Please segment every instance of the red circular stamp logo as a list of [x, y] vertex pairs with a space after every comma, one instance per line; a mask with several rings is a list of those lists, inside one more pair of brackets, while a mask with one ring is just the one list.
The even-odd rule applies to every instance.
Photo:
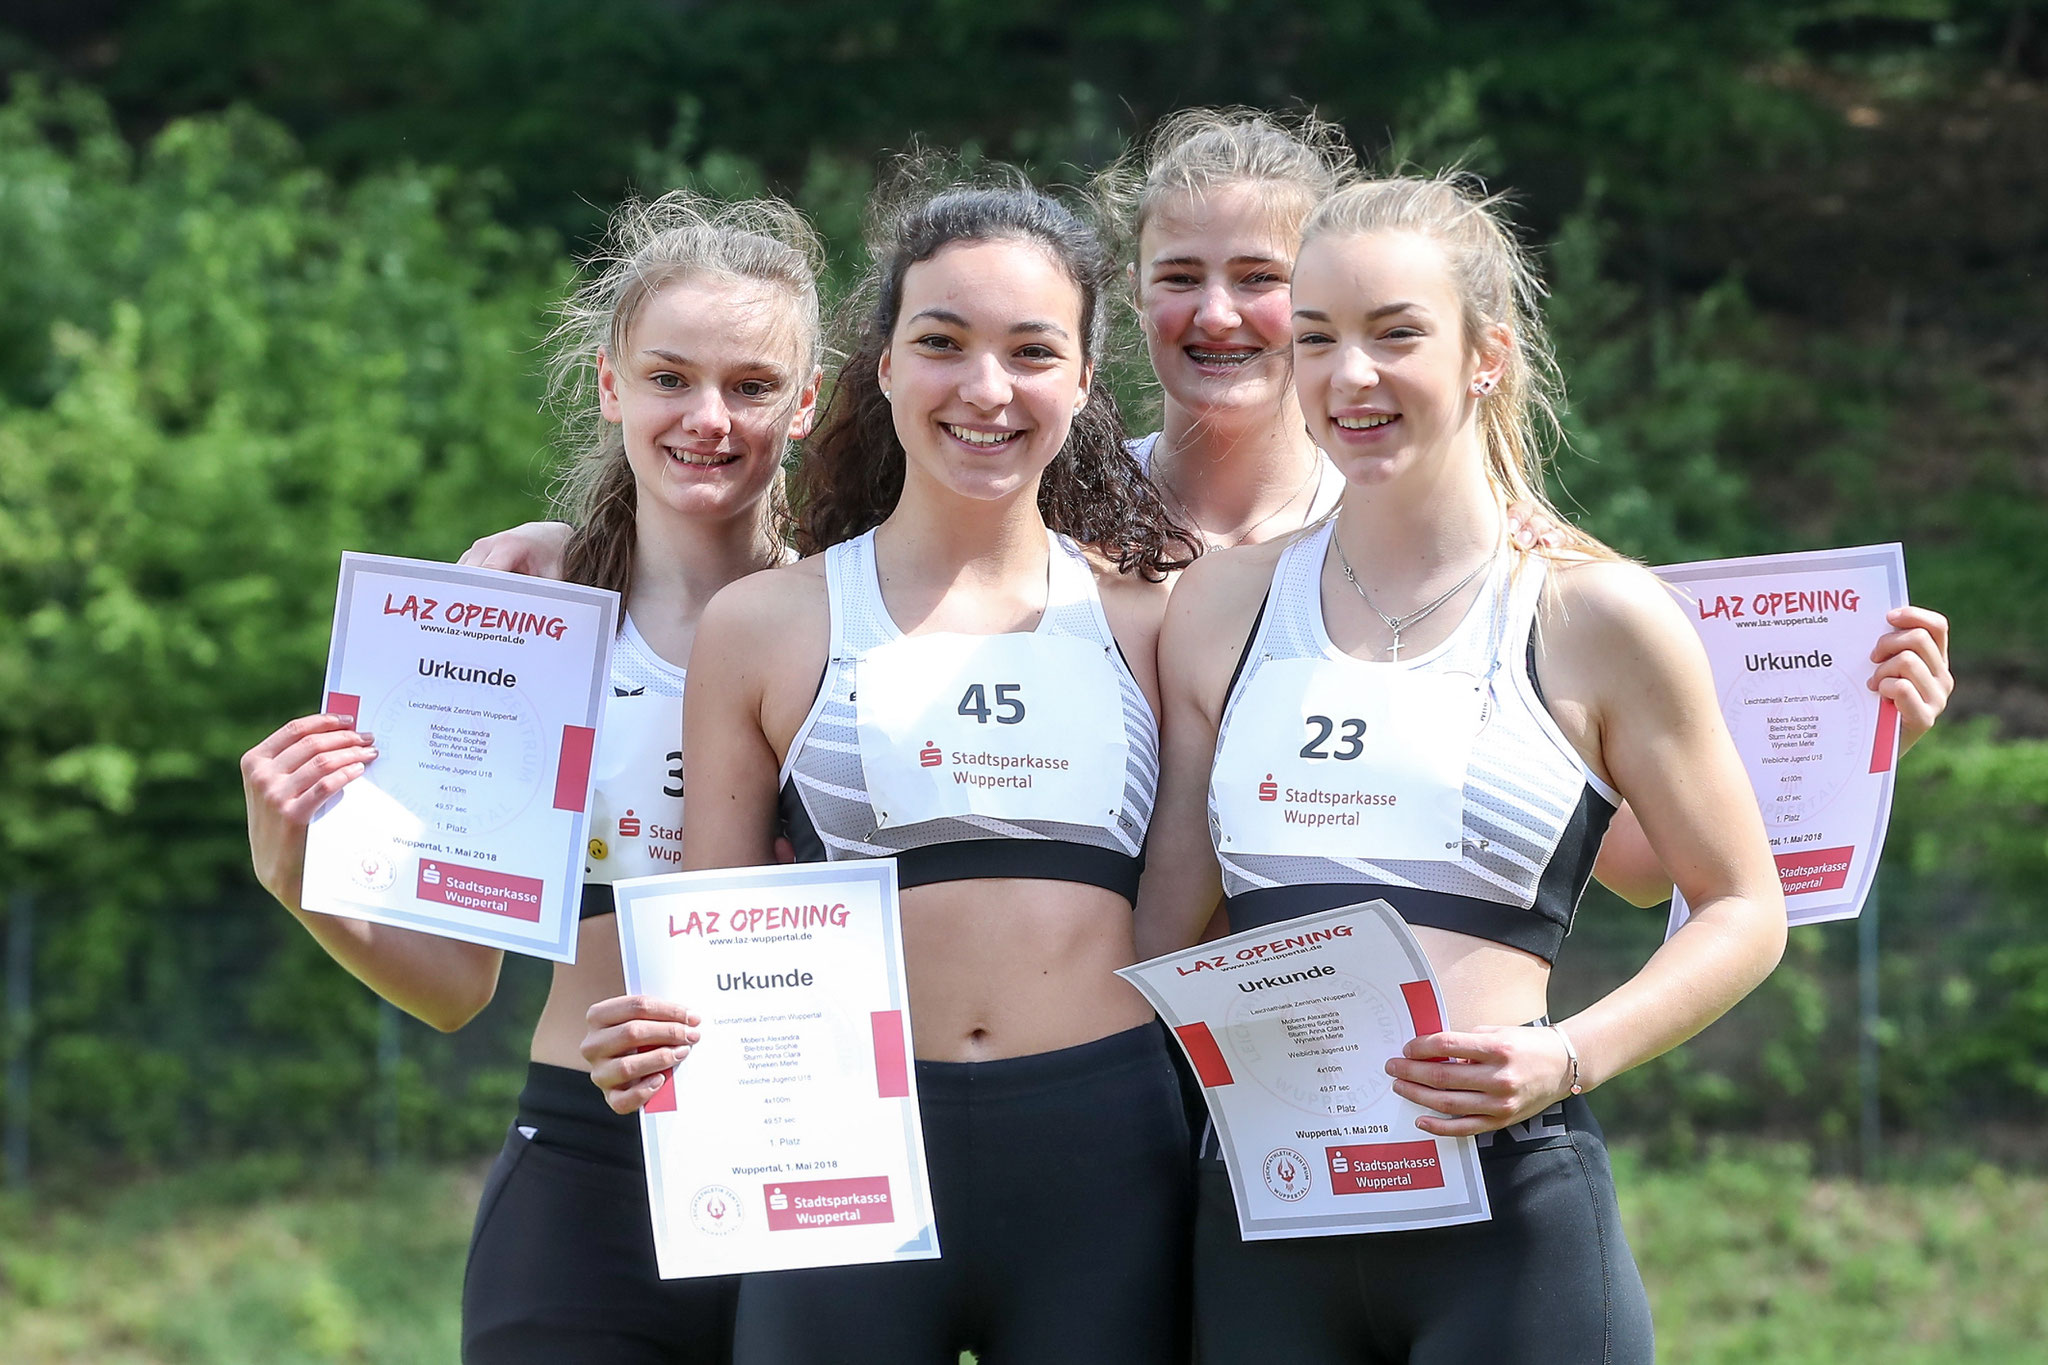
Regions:
[[1306, 1158], [1294, 1149], [1280, 1148], [1269, 1153], [1263, 1163], [1263, 1176], [1266, 1187], [1277, 1198], [1290, 1203], [1299, 1201], [1309, 1194], [1312, 1187], [1311, 1168]]
[[702, 1232], [723, 1235], [731, 1232], [739, 1226], [741, 1219], [741, 1204], [738, 1194], [726, 1186], [715, 1184], [705, 1186], [696, 1193], [691, 1204], [691, 1220]]

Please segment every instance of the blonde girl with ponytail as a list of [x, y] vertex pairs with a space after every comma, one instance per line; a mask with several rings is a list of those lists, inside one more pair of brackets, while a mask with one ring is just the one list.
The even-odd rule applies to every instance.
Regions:
[[[1540, 320], [1541, 284], [1499, 205], [1467, 176], [1354, 181], [1308, 217], [1291, 289], [1294, 382], [1307, 427], [1345, 479], [1336, 516], [1293, 538], [1206, 557], [1182, 576], [1160, 642], [1165, 742], [1153, 863], [1139, 917], [1144, 951], [1189, 942], [1222, 893], [1233, 930], [1382, 898], [1408, 920], [1443, 985], [1447, 1026], [1410, 1042], [1385, 1082], [1424, 1109], [1415, 1137], [1480, 1135], [1491, 1221], [1423, 1231], [1245, 1244], [1219, 1173], [1204, 1173], [1197, 1224], [1196, 1298], [1200, 1357], [1211, 1365], [1270, 1358], [1272, 1322], [1289, 1322], [1288, 1359], [1300, 1362], [1650, 1361], [1653, 1350], [1647, 1299], [1621, 1230], [1603, 1140], [1580, 1093], [1686, 1040], [1742, 998], [1775, 966], [1786, 938], [1782, 896], [1750, 784], [1721, 719], [1705, 657], [1692, 630], [1656, 579], [1569, 525], [1544, 503], [1541, 459], [1555, 438], [1560, 388]], [[1555, 1027], [1548, 1023], [1548, 976], [1607, 828], [1624, 797], [1697, 914], [1627, 983]], [[1358, 725], [1363, 750], [1348, 775], [1431, 817], [1373, 820], [1335, 840], [1268, 821], [1243, 775], [1299, 763], [1290, 738], [1304, 672], [1354, 698], [1357, 715], [1402, 714], [1402, 726]], [[1513, 501], [1542, 507], [1561, 528], [1558, 547], [1519, 547], [1507, 535], [1507, 507]]]
[[[691, 645], [704, 604], [727, 583], [787, 560], [778, 490], [787, 443], [809, 431], [821, 379], [820, 242], [798, 212], [774, 200], [721, 205], [681, 192], [623, 205], [550, 336], [552, 390], [564, 412], [568, 449], [558, 504], [571, 523], [564, 576], [620, 592], [625, 600], [595, 785], [577, 961], [559, 967], [535, 1031], [518, 1113], [483, 1191], [465, 1279], [462, 1358], [471, 1365], [593, 1360], [727, 1365], [737, 1284], [731, 1280], [661, 1281], [655, 1269], [637, 1126], [605, 1105], [580, 1051], [587, 1008], [624, 990], [610, 882], [673, 868], [680, 856], [682, 695]], [[341, 964], [384, 997], [444, 1031], [461, 1027], [492, 998], [501, 959], [496, 950], [304, 911], [298, 906], [307, 821], [321, 804], [377, 757], [373, 739], [332, 716], [292, 720], [243, 758], [252, 851], [260, 880]]]

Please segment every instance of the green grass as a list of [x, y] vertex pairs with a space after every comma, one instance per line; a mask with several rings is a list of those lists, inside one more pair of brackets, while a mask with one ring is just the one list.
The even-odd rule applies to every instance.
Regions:
[[145, 1181], [32, 1207], [15, 1200], [0, 1206], [0, 1354], [11, 1365], [309, 1365], [314, 1362], [449, 1365], [456, 1360], [462, 1263], [483, 1169], [398, 1172], [379, 1179], [355, 1165], [313, 1174], [295, 1163], [265, 1159]]
[[1625, 1223], [1652, 1295], [1661, 1359], [1676, 1365], [1832, 1365], [1877, 1361], [1889, 1365], [1969, 1365], [2048, 1361], [2048, 1181], [1979, 1166], [1956, 1173], [1863, 1186], [1841, 1179], [1811, 1179], [1797, 1150], [1748, 1148], [1741, 1156], [1719, 1155], [1688, 1171], [1645, 1171], [1624, 1158], [1617, 1163]]
[[[482, 1168], [410, 1170], [379, 1178], [355, 1166], [316, 1169], [268, 1158], [0, 1207], [0, 1353], [10, 1365], [295, 1365], [304, 1362], [446, 1365], [455, 1359], [461, 1265]], [[1793, 1149], [1750, 1147], [1720, 1153], [1687, 1170], [1646, 1169], [1623, 1153], [1618, 1160], [1629, 1235], [1654, 1296], [1662, 1360], [1673, 1365], [1852, 1363], [1971, 1365], [2048, 1359], [2048, 1180], [1983, 1167], [1868, 1186], [1811, 1177]]]

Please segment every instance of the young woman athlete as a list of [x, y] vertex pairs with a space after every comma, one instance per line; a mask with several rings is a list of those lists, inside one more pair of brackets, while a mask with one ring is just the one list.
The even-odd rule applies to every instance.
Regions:
[[1161, 397], [1161, 429], [1134, 441], [1131, 446], [1167, 502], [1198, 528], [1210, 549], [1257, 543], [1294, 532], [1334, 507], [1343, 481], [1308, 435], [1292, 388], [1289, 284], [1300, 227], [1310, 209], [1334, 190], [1353, 159], [1338, 130], [1311, 117], [1290, 122], [1257, 111], [1193, 109], [1170, 115], [1151, 133], [1140, 159], [1134, 156], [1101, 177], [1104, 197], [1121, 205], [1138, 319]]
[[[1140, 934], [1147, 953], [1191, 942], [1222, 891], [1234, 930], [1372, 898], [1385, 898], [1411, 923], [1443, 984], [1449, 1029], [1414, 1040], [1388, 1068], [1391, 1088], [1432, 1112], [1417, 1123], [1430, 1134], [1481, 1134], [1492, 1221], [1439, 1230], [1246, 1244], [1219, 1170], [1201, 1176], [1196, 1247], [1197, 1345], [1203, 1361], [1396, 1362], [1651, 1360], [1649, 1304], [1622, 1234], [1602, 1139], [1579, 1093], [1688, 1039], [1753, 988], [1778, 960], [1785, 936], [1783, 901], [1749, 783], [1722, 724], [1705, 659], [1691, 629], [1657, 581], [1581, 534], [1557, 550], [1522, 551], [1504, 533], [1509, 502], [1541, 502], [1538, 434], [1552, 395], [1533, 270], [1494, 205], [1454, 178], [1356, 183], [1319, 206], [1307, 223], [1291, 291], [1295, 384], [1311, 433], [1347, 481], [1337, 516], [1287, 540], [1206, 557], [1182, 577], [1160, 642], [1166, 745]], [[1627, 983], [1557, 1027], [1544, 1026], [1548, 976], [1608, 824], [1624, 795], [1697, 914]], [[1302, 763], [1299, 701], [1306, 687], [1335, 686], [1355, 700], [1357, 778], [1393, 793], [1408, 817], [1337, 837], [1259, 819], [1259, 775]]]
[[[567, 577], [619, 591], [625, 598], [596, 777], [577, 963], [559, 966], [535, 1033], [517, 1117], [481, 1198], [464, 1286], [463, 1359], [473, 1365], [590, 1360], [727, 1365], [736, 1281], [657, 1278], [637, 1125], [613, 1113], [587, 1083], [580, 1046], [588, 1007], [623, 990], [611, 881], [675, 868], [684, 809], [680, 782], [683, 670], [706, 602], [728, 582], [787, 558], [771, 499], [787, 441], [808, 431], [820, 379], [819, 242], [795, 209], [767, 201], [720, 208], [679, 193], [619, 209], [598, 272], [566, 302], [556, 335], [555, 379], [569, 397], [578, 451], [567, 472], [563, 500], [576, 528], [567, 548]], [[341, 964], [386, 998], [444, 1031], [462, 1026], [492, 998], [501, 958], [496, 950], [300, 909], [306, 824], [318, 807], [377, 758], [373, 738], [334, 716], [311, 716], [288, 723], [243, 757], [251, 845], [259, 879]]]
[[[787, 828], [800, 859], [898, 858], [920, 1103], [944, 1257], [933, 1261], [748, 1276], [741, 1287], [735, 1361], [951, 1365], [966, 1348], [985, 1362], [1133, 1363], [1181, 1359], [1188, 1201], [1187, 1128], [1163, 1035], [1145, 1002], [1112, 973], [1133, 959], [1132, 912], [1156, 774], [1154, 651], [1167, 574], [1194, 553], [1125, 450], [1113, 398], [1095, 386], [1113, 267], [1097, 236], [1058, 202], [1022, 186], [944, 190], [892, 214], [875, 249], [876, 295], [798, 475], [802, 547], [824, 553], [732, 585], [707, 608], [696, 642], [685, 752], [693, 800], [685, 819], [685, 863], [693, 868], [770, 863], [778, 829]], [[628, 998], [595, 1005], [583, 1053], [615, 1110], [633, 1112], [686, 1053], [697, 1020], [684, 1003]], [[935, 796], [915, 781], [921, 749], [970, 758], [994, 723], [1009, 726], [1047, 766], [1031, 790], [960, 783]], [[868, 702], [886, 696], [915, 717], [898, 725]]]
[[[1148, 137], [1142, 159], [1116, 167], [1102, 178], [1104, 198], [1120, 204], [1140, 324], [1162, 400], [1162, 429], [1131, 444], [1167, 504], [1201, 532], [1210, 549], [1262, 543], [1294, 533], [1334, 509], [1346, 483], [1312, 438], [1294, 389], [1290, 286], [1304, 221], [1333, 192], [1355, 161], [1339, 130], [1311, 115], [1293, 119], [1248, 109], [1188, 109], [1169, 116]], [[1947, 662], [1947, 620], [1937, 613], [1909, 606], [1891, 614], [1891, 631], [1873, 647], [1871, 687], [1898, 706], [1908, 748], [1937, 721], [1953, 685]], [[1672, 879], [1654, 857], [1628, 805], [1622, 806], [1602, 843], [1593, 875], [1605, 886], [1638, 905], [1656, 905], [1671, 896]], [[1509, 507], [1509, 528], [1518, 549], [1562, 542], [1543, 504], [1530, 499]]]

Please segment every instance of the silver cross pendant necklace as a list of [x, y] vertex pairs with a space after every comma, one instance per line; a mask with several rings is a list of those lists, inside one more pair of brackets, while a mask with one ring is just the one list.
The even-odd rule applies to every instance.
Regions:
[[1398, 662], [1403, 631], [1420, 623], [1452, 599], [1494, 563], [1500, 553], [1498, 540], [1489, 555], [1449, 589], [1428, 603], [1406, 614], [1394, 616], [1381, 611], [1373, 602], [1360, 583], [1332, 528], [1330, 541], [1338, 556], [1342, 574], [1373, 613], [1381, 620], [1392, 636], [1389, 659]]

